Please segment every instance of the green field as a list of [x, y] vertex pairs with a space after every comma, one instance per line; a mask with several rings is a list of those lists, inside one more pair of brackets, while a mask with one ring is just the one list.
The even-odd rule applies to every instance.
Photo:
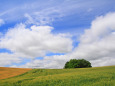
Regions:
[[69, 69], [34, 69], [29, 71], [25, 73], [24, 74], [9, 78], [0, 80], [0, 86], [115, 86], [115, 66], [109, 66], [107, 67], [102, 67], [86, 68]]

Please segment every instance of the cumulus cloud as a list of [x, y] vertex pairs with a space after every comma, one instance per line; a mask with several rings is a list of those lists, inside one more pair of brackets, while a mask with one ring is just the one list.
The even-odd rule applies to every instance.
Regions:
[[[53, 27], [49, 26], [36, 26], [34, 25], [30, 27], [32, 28], [25, 28], [27, 27], [23, 24], [20, 24], [15, 27], [16, 28], [9, 29], [9, 30], [0, 40], [0, 48], [6, 48], [12, 51], [16, 56], [16, 58], [19, 57], [33, 58], [38, 57], [43, 57], [43, 60], [34, 59], [24, 65], [18, 66], [19, 67], [29, 67], [34, 68], [32, 67], [39, 68], [63, 68], [65, 62], [71, 59], [76, 58], [74, 59], [79, 59], [83, 58], [90, 61], [92, 64], [92, 66], [98, 66], [115, 65], [115, 45], [114, 47], [115, 41], [115, 13], [108, 13], [107, 15], [98, 17], [93, 21], [92, 20], [91, 26], [90, 28], [85, 30], [84, 34], [82, 35], [81, 36], [79, 41], [80, 41], [79, 45], [72, 51], [72, 39], [66, 34], [54, 34], [51, 32], [53, 29]], [[66, 53], [66, 55], [59, 55], [47, 56], [45, 55], [49, 52], [58, 53]], [[10, 63], [9, 63], [6, 64], [9, 64], [14, 61], [10, 60], [9, 59]], [[13, 66], [16, 67], [16, 65]]]
[[80, 59], [83, 58], [90, 61], [92, 64], [92, 66], [100, 66], [115, 65], [115, 13], [110, 13], [104, 16], [97, 17], [93, 22], [92, 20], [91, 28], [84, 31], [86, 32], [80, 37], [80, 42], [78, 46], [72, 52], [65, 55], [61, 55], [47, 56], [42, 60], [35, 60], [20, 67], [30, 67], [47, 68], [63, 68], [64, 65], [66, 61], [67, 61], [74, 58], [76, 59]]
[[5, 48], [12, 51], [14, 53], [20, 55], [20, 57], [30, 58], [41, 57], [45, 56], [48, 52], [59, 53], [66, 53], [71, 51], [72, 49], [72, 41], [70, 37], [68, 35], [64, 34], [54, 34], [51, 32], [53, 29], [53, 27], [49, 26], [36, 26], [34, 25], [30, 27], [32, 28], [26, 28], [24, 24], [18, 24], [18, 25], [11, 29], [9, 29], [7, 33], [2, 37], [1, 36], [0, 43], [0, 48]]
[[4, 24], [5, 23], [3, 19], [0, 19], [0, 26]]
[[[72, 54], [72, 55], [75, 59], [76, 57], [80, 58], [84, 58], [88, 60], [92, 61], [92, 65], [95, 66], [99, 66], [110, 65], [115, 63], [115, 45], [114, 47], [115, 41], [115, 13], [111, 13], [107, 14], [108, 15], [98, 17], [93, 21], [90, 29], [85, 30], [85, 33], [81, 36], [80, 40], [80, 44], [79, 45], [74, 51]], [[96, 61], [96, 65], [95, 63]], [[111, 60], [112, 59], [114, 60]]]
[[18, 55], [6, 53], [0, 53], [0, 66], [11, 65], [13, 63], [19, 63], [23, 60], [18, 57], [16, 56]]
[[45, 56], [43, 60], [36, 59], [31, 61], [31, 62], [26, 63], [26, 64], [19, 66], [17, 67], [26, 68], [44, 68], [53, 69], [58, 68], [56, 69], [61, 68], [63, 68], [63, 65], [66, 64], [64, 63], [70, 59], [70, 58], [65, 55], [55, 55], [53, 56]]

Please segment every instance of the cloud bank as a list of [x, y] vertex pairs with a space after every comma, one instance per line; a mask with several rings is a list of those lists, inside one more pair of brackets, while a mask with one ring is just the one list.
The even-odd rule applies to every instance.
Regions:
[[[83, 58], [90, 61], [92, 64], [92, 66], [100, 66], [111, 65], [115, 65], [115, 20], [115, 13], [108, 13], [107, 15], [98, 17], [94, 20], [92, 21], [91, 26], [90, 28], [85, 30], [84, 34], [81, 35], [78, 46], [73, 50], [72, 42], [73, 44], [73, 42], [70, 35], [66, 34], [55, 34], [51, 32], [54, 28], [50, 26], [41, 26], [33, 25], [29, 28], [26, 27], [26, 24], [19, 24], [14, 27], [15, 28], [10, 28], [7, 33], [3, 35], [0, 39], [0, 48], [2, 49], [4, 48], [9, 50], [13, 52], [12, 54], [6, 53], [0, 53], [0, 62], [5, 61], [6, 59], [6, 63], [2, 64], [0, 64], [0, 66], [2, 66], [10, 64], [14, 62], [18, 63], [21, 62], [22, 58], [29, 58], [33, 59], [31, 62], [29, 62], [23, 65], [17, 67], [29, 67], [34, 68], [32, 67], [41, 68], [63, 68], [64, 65], [66, 61], [67, 61], [74, 58], [77, 59]], [[47, 56], [46, 54], [50, 52], [55, 53], [66, 53], [63, 55], [59, 55]], [[43, 59], [35, 59], [32, 58], [37, 58], [35, 57], [43, 57]]]
[[115, 44], [114, 46], [115, 42], [115, 13], [108, 13], [107, 15], [98, 17], [92, 22], [91, 27], [90, 29], [85, 30], [85, 33], [81, 36], [80, 40], [80, 44], [79, 45], [74, 51], [72, 54], [73, 58], [74, 57], [84, 58], [91, 61], [93, 66], [98, 66], [111, 65], [115, 64]]
[[43, 60], [37, 60], [37, 59], [30, 62], [24, 65], [20, 66], [21, 67], [44, 68], [63, 68], [66, 61], [70, 60], [71, 59], [81, 59], [83, 58], [90, 61], [94, 67], [96, 66], [100, 66], [115, 65], [115, 34], [115, 13], [108, 13], [107, 15], [98, 17], [94, 20], [92, 21], [91, 26], [88, 30], [87, 28], [82, 36], [81, 34], [80, 41], [79, 45], [73, 50], [74, 51], [68, 53], [65, 55], [59, 55], [49, 56], [45, 56]]
[[30, 29], [25, 27], [25, 25], [23, 24], [19, 24], [14, 27], [15, 28], [9, 29], [9, 30], [2, 38], [1, 36], [0, 42], [1, 40], [0, 44], [0, 48], [5, 48], [11, 51], [16, 54], [20, 54], [21, 57], [31, 58], [40, 57], [44, 57], [48, 52], [57, 53], [66, 53], [71, 51], [73, 46], [72, 45], [72, 41], [70, 37], [68, 36], [70, 35], [64, 34], [54, 34], [51, 32], [53, 29], [53, 27], [49, 26], [36, 26], [34, 25], [30, 27]]

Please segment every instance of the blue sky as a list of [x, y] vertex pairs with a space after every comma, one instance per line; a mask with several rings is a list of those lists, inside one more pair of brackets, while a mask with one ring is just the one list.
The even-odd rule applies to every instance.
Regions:
[[[110, 49], [115, 50], [115, 49], [110, 48], [98, 55], [97, 54], [97, 52], [103, 51], [104, 48], [100, 49], [101, 48], [98, 49], [94, 47], [88, 52], [85, 51], [83, 47], [88, 46], [85, 48], [92, 47], [89, 44], [93, 46], [94, 43], [97, 43], [97, 45], [104, 41], [99, 40], [91, 42], [86, 43], [82, 40], [85, 40], [84, 36], [88, 37], [88, 38], [93, 39], [99, 38], [100, 39], [105, 40], [107, 37], [103, 36], [97, 37], [97, 35], [92, 38], [88, 36], [94, 36], [92, 35], [86, 35], [88, 34], [87, 30], [88, 30], [90, 34], [95, 34], [92, 32], [94, 27], [98, 21], [100, 25], [104, 23], [97, 20], [98, 17], [101, 21], [108, 18], [107, 14], [108, 15], [110, 15], [109, 19], [114, 14], [115, 10], [114, 0], [60, 0], [22, 0], [24, 1], [16, 0], [0, 0], [0, 58], [1, 62], [0, 66], [21, 67], [28, 67], [49, 68], [62, 68], [64, 64], [64, 62], [68, 61], [69, 59], [76, 58], [76, 59], [83, 58], [91, 61], [94, 67], [95, 66], [102, 66], [107, 64], [109, 59], [113, 60], [114, 54], [112, 58], [111, 55], [113, 53], [109, 53], [105, 56], [101, 54], [109, 51]], [[112, 32], [108, 30], [106, 31], [111, 32], [108, 36], [109, 37], [111, 38], [112, 43], [114, 43], [112, 37], [114, 37], [115, 36], [110, 37], [112, 33], [113, 35], [114, 29], [112, 29], [113, 32]], [[94, 56], [95, 58], [90, 57], [89, 52], [93, 53], [93, 55], [97, 55], [98, 56]], [[102, 63], [101, 60], [102, 60], [105, 59], [106, 63]], [[104, 27], [102, 27], [98, 33], [102, 31]], [[95, 32], [97, 31], [99, 27], [97, 27], [94, 31]], [[109, 62], [113, 64], [109, 64], [109, 65], [113, 65], [115, 63], [113, 62]], [[111, 26], [107, 26], [108, 28], [112, 28]], [[108, 43], [104, 45], [112, 45]], [[83, 55], [79, 55], [82, 51]], [[104, 34], [105, 29], [101, 35]], [[114, 23], [114, 21], [109, 21]], [[104, 24], [110, 24], [108, 23], [110, 22], [106, 23]], [[85, 53], [86, 57], [83, 54]], [[97, 65], [94, 63], [98, 63]], [[56, 65], [60, 64], [60, 66]], [[6, 63], [2, 63], [5, 62], [6, 60]]]

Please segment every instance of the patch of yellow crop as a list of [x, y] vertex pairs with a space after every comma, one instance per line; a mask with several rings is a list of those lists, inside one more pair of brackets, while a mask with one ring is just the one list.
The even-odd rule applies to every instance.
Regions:
[[0, 67], [0, 79], [4, 79], [16, 76], [24, 73], [32, 69], [20, 68], [12, 68], [4, 67]]

